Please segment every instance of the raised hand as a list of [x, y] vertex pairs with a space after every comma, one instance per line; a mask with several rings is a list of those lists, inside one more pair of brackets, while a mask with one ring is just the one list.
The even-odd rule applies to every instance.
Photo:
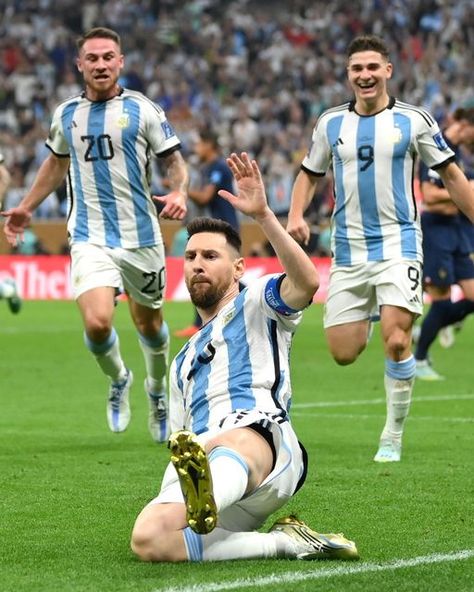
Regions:
[[238, 190], [238, 195], [235, 195], [225, 190], [218, 190], [219, 195], [231, 203], [237, 209], [245, 214], [255, 218], [264, 215], [269, 210], [264, 186], [259, 168], [255, 160], [251, 160], [246, 152], [243, 152], [239, 155], [233, 153], [226, 160], [233, 174]]

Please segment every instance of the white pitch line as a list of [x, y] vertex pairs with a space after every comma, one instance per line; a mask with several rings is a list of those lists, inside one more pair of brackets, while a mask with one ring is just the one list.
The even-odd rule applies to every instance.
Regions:
[[[382, 414], [366, 414], [332, 413], [317, 412], [313, 413], [309, 412], [292, 412], [290, 417], [320, 417], [329, 418], [354, 419], [375, 419], [378, 420], [385, 415]], [[474, 423], [474, 417], [452, 417], [430, 416], [420, 416], [410, 415], [410, 421], [417, 420], [424, 421], [462, 423]]]
[[[385, 398], [373, 398], [375, 399], [359, 400], [321, 401], [317, 401], [305, 403], [292, 403], [292, 409], [298, 409], [318, 407], [332, 407], [351, 406], [372, 405], [376, 405], [387, 402]], [[456, 394], [452, 395], [445, 395], [421, 397], [413, 396], [412, 404], [427, 402], [463, 400], [470, 400], [474, 399], [474, 394]]]
[[434, 554], [426, 556], [420, 556], [409, 559], [400, 559], [385, 563], [376, 564], [372, 563], [341, 565], [334, 568], [328, 567], [302, 572], [291, 572], [277, 573], [258, 578], [244, 578], [227, 582], [211, 582], [204, 584], [196, 584], [189, 586], [169, 587], [162, 589], [156, 589], [152, 592], [217, 592], [245, 588], [250, 588], [254, 589], [262, 586], [279, 585], [287, 583], [293, 587], [296, 582], [343, 576], [395, 570], [431, 564], [464, 560], [474, 557], [474, 548], [445, 554]]

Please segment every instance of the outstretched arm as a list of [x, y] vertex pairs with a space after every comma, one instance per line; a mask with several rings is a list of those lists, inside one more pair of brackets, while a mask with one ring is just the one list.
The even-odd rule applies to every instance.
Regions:
[[49, 195], [61, 184], [67, 173], [69, 166], [70, 158], [60, 158], [51, 153], [42, 164], [38, 172], [31, 188], [17, 207], [1, 212], [0, 214], [6, 218], [4, 228], [4, 232], [9, 243], [13, 246], [17, 245], [18, 237], [22, 238], [24, 230], [28, 225], [31, 219], [32, 213], [45, 198]]
[[179, 151], [174, 151], [164, 159], [167, 171], [168, 182], [171, 190], [168, 194], [161, 196], [153, 196], [154, 200], [164, 205], [160, 214], [160, 218], [179, 220], [183, 219], [187, 211], [187, 190], [189, 178], [187, 167], [182, 155]]
[[280, 288], [280, 294], [285, 303], [291, 308], [300, 310], [307, 306], [319, 286], [319, 276], [312, 262], [303, 250], [285, 230], [269, 207], [260, 171], [255, 160], [250, 160], [247, 153], [238, 154], [233, 153], [227, 161], [236, 182], [238, 190], [238, 195], [234, 195], [228, 191], [220, 190], [219, 195], [229, 201], [234, 207], [255, 220], [261, 227], [276, 253], [286, 273]]

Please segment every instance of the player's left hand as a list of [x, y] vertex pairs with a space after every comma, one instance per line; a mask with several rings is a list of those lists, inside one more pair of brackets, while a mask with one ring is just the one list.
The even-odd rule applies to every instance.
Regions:
[[152, 199], [157, 202], [164, 205], [162, 210], [158, 216], [163, 219], [182, 220], [186, 214], [187, 210], [186, 196], [181, 192], [176, 190], [162, 196], [152, 196]]

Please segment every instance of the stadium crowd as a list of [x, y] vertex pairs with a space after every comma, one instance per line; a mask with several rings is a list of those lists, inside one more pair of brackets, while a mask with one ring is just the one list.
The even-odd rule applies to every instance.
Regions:
[[[315, 119], [324, 109], [342, 102], [350, 95], [345, 83], [345, 48], [352, 37], [363, 32], [381, 35], [389, 44], [395, 72], [389, 90], [402, 100], [426, 107], [440, 122], [450, 110], [474, 96], [472, 57], [474, 42], [474, 6], [471, 0], [362, 0], [306, 3], [302, 0], [261, 0], [256, 4], [245, 0], [126, 0], [93, 1], [16, 0], [3, 4], [0, 31], [0, 145], [13, 179], [4, 206], [12, 207], [18, 203], [30, 184], [47, 151], [44, 142], [55, 104], [81, 91], [80, 75], [72, 66], [76, 54], [75, 39], [92, 26], [108, 26], [120, 32], [127, 57], [121, 85], [144, 93], [164, 108], [183, 144], [183, 154], [192, 161], [192, 146], [200, 130], [211, 128], [217, 132], [225, 155], [233, 150], [246, 150], [259, 158], [273, 208], [283, 215], [287, 212], [293, 179], [306, 150]], [[65, 190], [60, 190], [37, 208], [36, 217], [60, 217], [66, 214]], [[317, 216], [327, 216], [330, 184], [321, 190], [321, 199], [314, 200]], [[156, 170], [156, 192], [160, 192], [160, 171]]]

